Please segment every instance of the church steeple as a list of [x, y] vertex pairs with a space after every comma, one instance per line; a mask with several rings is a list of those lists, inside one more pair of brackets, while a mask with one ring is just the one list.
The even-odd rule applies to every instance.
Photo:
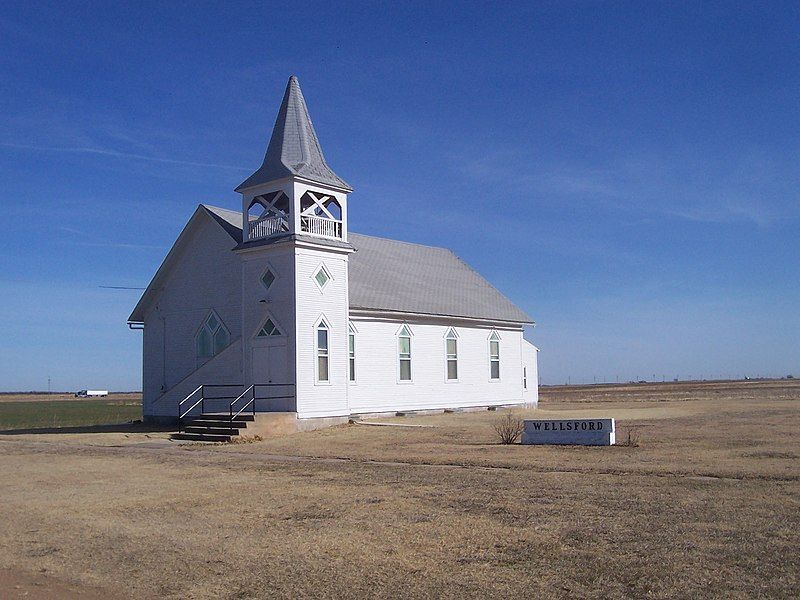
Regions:
[[286, 234], [331, 238], [347, 242], [347, 195], [353, 189], [334, 173], [325, 160], [296, 76], [292, 76], [289, 80], [262, 165], [256, 172], [235, 189], [242, 194], [243, 243]]
[[263, 162], [260, 168], [236, 188], [237, 192], [287, 177], [298, 177], [348, 192], [352, 191], [351, 187], [334, 173], [325, 160], [296, 76], [290, 76]]

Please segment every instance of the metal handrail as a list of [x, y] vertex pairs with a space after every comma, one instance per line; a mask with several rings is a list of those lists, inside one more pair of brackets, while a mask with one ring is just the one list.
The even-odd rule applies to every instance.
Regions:
[[186, 402], [195, 394], [199, 391], [205, 386], [201, 385], [200, 385], [183, 400], [179, 402], [178, 406], [179, 412], [180, 415], [180, 407]]
[[[238, 416], [252, 403], [253, 405], [253, 417], [255, 420], [255, 396], [254, 385], [251, 385], [238, 397], [229, 404], [229, 430], [232, 435], [233, 431], [233, 419]], [[253, 396], [249, 402], [244, 405], [235, 415], [233, 413], [234, 405], [249, 392], [252, 392]]]
[[[201, 395], [201, 398], [181, 415], [178, 417], [181, 419], [186, 416], [199, 404], [203, 404], [204, 402], [204, 396]], [[203, 411], [202, 406], [201, 408], [201, 414]]]
[[[233, 433], [233, 423], [234, 419], [252, 407], [252, 415], [255, 420], [257, 400], [274, 400], [291, 398], [295, 395], [284, 395], [259, 398], [257, 394], [257, 388], [262, 387], [268, 388], [277, 387], [296, 387], [294, 383], [269, 383], [265, 384], [253, 384], [236, 397], [230, 396], [224, 396], [206, 397], [206, 388], [213, 388], [240, 387], [235, 384], [203, 384], [199, 386], [178, 404], [178, 432], [183, 431], [183, 421], [199, 404], [201, 408], [201, 414], [205, 414], [205, 400], [224, 400], [234, 398], [229, 404], [229, 430]], [[199, 391], [200, 397], [185, 411], [181, 408], [196, 396]], [[240, 408], [234, 412], [239, 402], [245, 398], [249, 392], [252, 397]]]
[[[266, 384], [254, 384], [249, 387], [229, 405], [229, 429], [232, 433], [234, 428], [233, 423], [234, 419], [244, 412], [248, 407], [252, 406], [252, 411], [253, 419], [255, 419], [257, 405], [256, 401], [260, 398], [257, 397], [257, 387], [295, 387], [295, 383], [268, 383]], [[247, 392], [252, 392], [252, 396], [249, 401], [244, 404], [236, 413], [233, 412], [235, 405], [249, 393]], [[270, 400], [277, 399], [292, 398], [292, 395], [286, 395], [282, 396], [271, 396], [268, 398], [261, 398]]]
[[[191, 393], [183, 400], [178, 403], [178, 432], [180, 433], [182, 429], [183, 418], [199, 404], [201, 404], [201, 413], [204, 407], [204, 397], [203, 390], [204, 386], [201, 385]], [[181, 414], [181, 406], [192, 398], [199, 390], [201, 394], [200, 400], [194, 403], [188, 410]]]

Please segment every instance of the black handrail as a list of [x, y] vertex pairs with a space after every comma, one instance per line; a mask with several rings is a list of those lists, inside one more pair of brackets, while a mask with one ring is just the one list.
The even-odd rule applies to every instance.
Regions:
[[[252, 408], [253, 421], [257, 410], [257, 400], [273, 400], [293, 398], [295, 394], [274, 396], [269, 395], [262, 397], [258, 396], [257, 388], [296, 387], [295, 383], [267, 383], [265, 384], [253, 384], [238, 396], [207, 396], [206, 389], [243, 387], [237, 384], [202, 384], [181, 401], [178, 404], [178, 432], [182, 432], [184, 419], [199, 405], [201, 414], [205, 414], [205, 401], [233, 400], [229, 403], [229, 432], [233, 434], [233, 420], [249, 408]], [[246, 396], [250, 392], [252, 397], [240, 408], [234, 413], [237, 403]], [[200, 398], [184, 411], [182, 407], [196, 397], [199, 391]]]
[[[257, 393], [257, 388], [262, 387], [295, 387], [295, 383], [269, 383], [265, 384], [253, 384], [229, 404], [229, 430], [232, 436], [234, 431], [233, 423], [234, 419], [244, 412], [248, 407], [252, 406], [252, 412], [253, 420], [255, 420], [256, 410], [257, 405], [256, 401], [260, 399], [265, 400], [271, 400], [293, 398], [295, 395], [270, 396], [262, 398], [258, 398]], [[234, 414], [234, 408], [236, 404], [240, 399], [244, 398], [249, 390], [253, 396]]]
[[[187, 415], [199, 404], [201, 405], [201, 413], [204, 412], [204, 385], [201, 385], [191, 393], [183, 400], [178, 403], [178, 434], [182, 431], [183, 418]], [[199, 390], [200, 394], [200, 400], [192, 405], [189, 409], [182, 413], [181, 408], [182, 405], [190, 400]]]

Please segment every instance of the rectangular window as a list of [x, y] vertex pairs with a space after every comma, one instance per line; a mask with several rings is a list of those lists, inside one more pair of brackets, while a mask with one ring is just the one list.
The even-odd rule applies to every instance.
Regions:
[[499, 340], [491, 340], [489, 344], [490, 348], [490, 379], [495, 380], [500, 380], [500, 363]]
[[523, 389], [526, 390], [527, 390], [527, 371], [526, 367], [523, 367]]
[[399, 377], [401, 381], [411, 381], [411, 340], [410, 333], [406, 327], [403, 327], [398, 338], [399, 364]]
[[317, 330], [317, 380], [327, 382], [329, 379], [329, 360], [328, 337], [328, 330], [325, 328], [320, 326]]
[[355, 336], [352, 330], [349, 334], [349, 380], [354, 383], [355, 380]]
[[458, 380], [458, 366], [457, 345], [457, 341], [454, 337], [452, 338], [448, 337], [446, 340], [446, 350], [447, 372], [447, 380]]

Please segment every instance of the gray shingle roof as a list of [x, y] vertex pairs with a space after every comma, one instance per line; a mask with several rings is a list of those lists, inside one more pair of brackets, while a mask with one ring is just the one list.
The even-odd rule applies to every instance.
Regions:
[[260, 168], [235, 189], [236, 191], [293, 175], [299, 176], [320, 183], [352, 191], [351, 187], [334, 173], [325, 160], [296, 76], [290, 76], [263, 162]]
[[[533, 320], [450, 250], [376, 237], [349, 233], [348, 240], [356, 250], [349, 258], [349, 280], [350, 308], [449, 316], [532, 324]], [[203, 205], [237, 242], [241, 243], [242, 212]]]

